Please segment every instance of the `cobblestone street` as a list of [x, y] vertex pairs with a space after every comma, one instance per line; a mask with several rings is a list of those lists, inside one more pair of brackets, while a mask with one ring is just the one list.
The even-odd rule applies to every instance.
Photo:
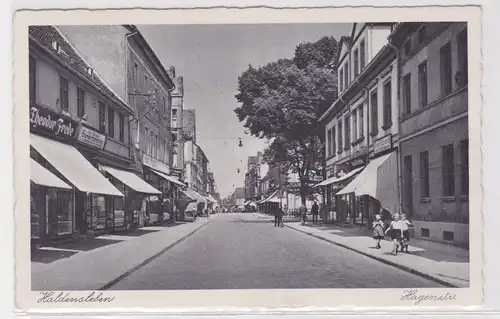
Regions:
[[419, 287], [439, 287], [439, 284], [395, 268], [351, 251], [287, 228], [275, 228], [269, 221], [250, 214], [230, 214], [213, 217], [209, 224], [189, 238], [173, 247], [111, 287], [110, 290], [204, 289], [326, 288], [396, 288]]

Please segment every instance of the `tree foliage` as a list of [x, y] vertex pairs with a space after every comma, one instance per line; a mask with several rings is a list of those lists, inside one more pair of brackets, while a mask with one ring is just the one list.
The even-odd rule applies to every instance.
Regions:
[[239, 120], [251, 135], [270, 140], [270, 146], [265, 150], [264, 160], [271, 164], [279, 162], [285, 172], [298, 173], [300, 184], [300, 192], [303, 203], [307, 195], [312, 193], [312, 177], [320, 171], [323, 148], [320, 137], [321, 133], [318, 128], [318, 119], [331, 104], [337, 95], [337, 83], [336, 72], [332, 72], [332, 64], [337, 53], [337, 41], [332, 37], [323, 37], [318, 42], [298, 44], [293, 59], [281, 59], [256, 68], [250, 65], [238, 78], [238, 93], [235, 98], [241, 105], [234, 110]]

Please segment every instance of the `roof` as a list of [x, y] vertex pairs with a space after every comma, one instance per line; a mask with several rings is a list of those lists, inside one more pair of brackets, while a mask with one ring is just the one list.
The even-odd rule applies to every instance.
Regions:
[[[79, 76], [84, 78], [95, 87], [117, 103], [122, 105], [129, 113], [133, 113], [133, 111], [121, 97], [113, 91], [110, 87], [95, 71], [90, 64], [88, 64], [76, 50], [61, 34], [54, 26], [29, 26], [29, 35], [32, 40], [50, 52], [55, 57], [75, 71], [76, 71]], [[57, 42], [64, 53], [59, 53], [53, 45], [54, 42]], [[88, 70], [90, 67], [93, 71], [93, 75], [89, 74]]]

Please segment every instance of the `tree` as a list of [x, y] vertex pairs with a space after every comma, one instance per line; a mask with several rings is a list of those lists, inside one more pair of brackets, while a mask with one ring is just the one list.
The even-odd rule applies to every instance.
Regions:
[[331, 67], [337, 53], [337, 41], [332, 37], [324, 37], [314, 43], [303, 43], [297, 46], [294, 57], [290, 59], [281, 59], [258, 68], [250, 66], [238, 77], [238, 93], [235, 98], [242, 104], [236, 108], [235, 112], [239, 120], [251, 135], [270, 140], [272, 144], [264, 151], [264, 160], [270, 164], [280, 163], [283, 171], [297, 173], [299, 177], [301, 198], [304, 205], [306, 199], [313, 191], [311, 177], [320, 171], [323, 151], [323, 146], [321, 140], [322, 135], [318, 128], [318, 119], [331, 104], [337, 96], [337, 83], [336, 74]]

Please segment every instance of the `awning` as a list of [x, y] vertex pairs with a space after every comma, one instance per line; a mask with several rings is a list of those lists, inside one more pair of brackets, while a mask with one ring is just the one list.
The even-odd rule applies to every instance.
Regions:
[[335, 194], [339, 195], [353, 193], [358, 196], [365, 195], [370, 195], [378, 200], [383, 208], [393, 213], [398, 211], [399, 204], [398, 195], [397, 168], [397, 156], [396, 152], [392, 152], [392, 153], [373, 159], [359, 175], [344, 188]]
[[247, 201], [242, 205], [246, 206], [252, 201]]
[[198, 200], [194, 197], [190, 195], [186, 192], [182, 190], [180, 190], [180, 192], [193, 201], [197, 201]]
[[174, 183], [181, 186], [188, 186], [186, 185], [172, 176], [170, 176], [164, 173], [152, 169], [150, 170], [159, 176], [166, 180]]
[[206, 203], [207, 201], [204, 197], [192, 189], [191, 188], [187, 188], [186, 190], [186, 194], [193, 198], [197, 201], [201, 202]]
[[247, 205], [254, 207], [256, 207], [257, 206], [255, 202], [251, 202]]
[[104, 169], [113, 176], [129, 187], [135, 191], [140, 193], [151, 194], [161, 194], [161, 192], [146, 182], [134, 173], [122, 170], [104, 166]]
[[50, 187], [66, 189], [72, 189], [72, 187], [70, 186], [48, 170], [38, 163], [35, 160], [31, 159], [30, 176], [31, 181], [36, 184], [39, 185]]
[[210, 193], [207, 197], [209, 201], [211, 201], [212, 203], [216, 203], [218, 202]]
[[364, 169], [364, 167], [360, 167], [352, 170], [348, 173], [340, 177], [331, 177], [316, 185], [314, 187], [326, 186], [331, 184], [341, 182], [351, 177], [357, 173]]
[[36, 150], [80, 191], [85, 192], [98, 194], [118, 196], [123, 197], [123, 194], [115, 187], [80, 153], [75, 147], [52, 140], [34, 134], [30, 134], [31, 144]]
[[[272, 199], [272, 198], [276, 196], [276, 194], [280, 191], [278, 190], [277, 190], [274, 192], [268, 197], [259, 203], [271, 202], [275, 202], [270, 200]], [[278, 201], [279, 203], [279, 198]]]
[[197, 211], [197, 203], [195, 202], [190, 202], [187, 206], [185, 210], [185, 212], [196, 211]]

